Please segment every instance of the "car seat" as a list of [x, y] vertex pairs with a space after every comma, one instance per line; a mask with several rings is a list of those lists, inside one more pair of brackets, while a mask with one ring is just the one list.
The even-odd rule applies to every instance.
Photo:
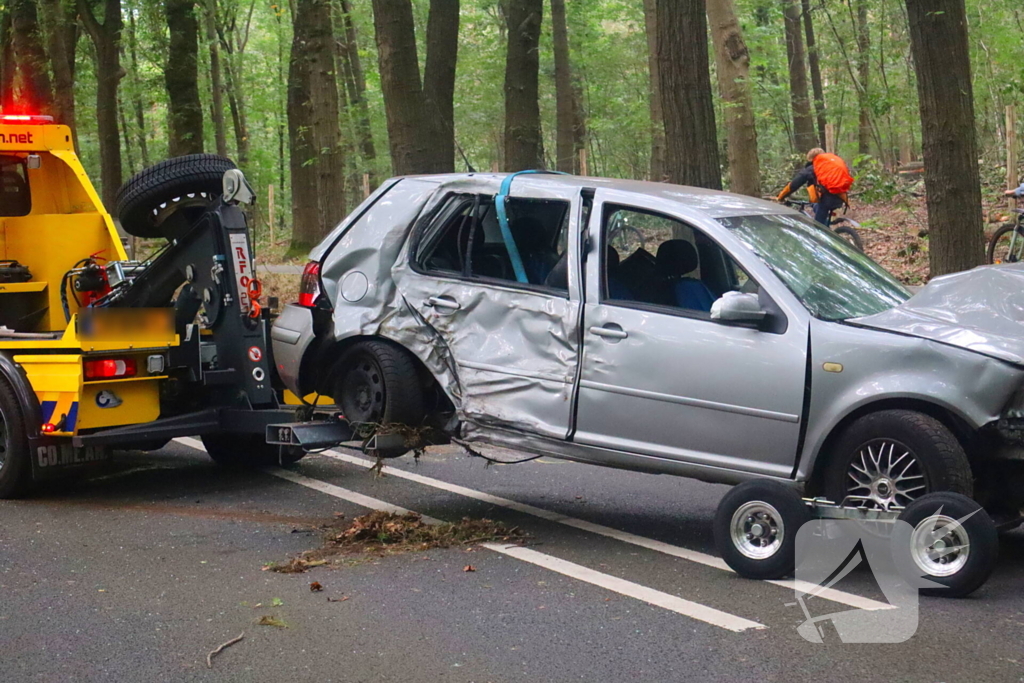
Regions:
[[662, 280], [662, 299], [661, 303], [689, 310], [709, 312], [715, 297], [701, 280], [690, 276], [699, 266], [698, 254], [694, 245], [688, 241], [680, 239], [667, 240], [659, 246], [656, 258], [658, 273]]

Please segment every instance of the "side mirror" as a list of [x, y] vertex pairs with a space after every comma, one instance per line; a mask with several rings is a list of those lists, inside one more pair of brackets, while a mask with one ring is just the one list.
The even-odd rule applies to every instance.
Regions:
[[717, 321], [747, 323], [759, 323], [763, 321], [767, 314], [762, 308], [756, 294], [729, 291], [724, 293], [722, 297], [713, 303], [710, 313], [710, 318]]

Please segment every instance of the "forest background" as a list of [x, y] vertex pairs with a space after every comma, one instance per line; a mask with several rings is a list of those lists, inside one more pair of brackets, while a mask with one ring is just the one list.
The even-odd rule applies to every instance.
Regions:
[[[300, 257], [385, 178], [393, 174], [544, 167], [607, 177], [665, 180], [759, 195], [777, 193], [812, 146], [828, 146], [848, 160], [855, 171], [854, 214], [864, 226], [868, 252], [909, 283], [980, 263], [982, 232], [1007, 216], [1001, 190], [1020, 173], [1011, 152], [1019, 139], [1013, 108], [1024, 105], [1024, 9], [1017, 0], [447, 0], [445, 0], [6, 0], [0, 11], [0, 102], [4, 113], [45, 113], [74, 128], [81, 157], [110, 209], [121, 183], [140, 169], [166, 157], [207, 151], [232, 157], [260, 195], [251, 218], [265, 262]], [[952, 167], [930, 154], [961, 157]], [[931, 204], [941, 193], [947, 206]]]

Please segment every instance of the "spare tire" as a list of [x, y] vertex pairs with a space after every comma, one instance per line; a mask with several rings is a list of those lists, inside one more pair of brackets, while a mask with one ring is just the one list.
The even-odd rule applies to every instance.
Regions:
[[[214, 198], [222, 194], [223, 173], [237, 167], [231, 159], [211, 154], [194, 154], [165, 160], [141, 171], [126, 182], [117, 193], [116, 214], [123, 228], [128, 234], [143, 238], [176, 237], [184, 224], [190, 225]], [[168, 220], [173, 214], [185, 213], [184, 220]]]

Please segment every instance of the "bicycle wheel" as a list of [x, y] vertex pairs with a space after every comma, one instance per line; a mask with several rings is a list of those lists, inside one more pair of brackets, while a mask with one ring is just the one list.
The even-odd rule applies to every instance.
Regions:
[[1008, 223], [999, 228], [993, 236], [988, 246], [988, 263], [992, 264], [1020, 262], [1024, 256], [1024, 227], [1019, 224]]
[[608, 239], [608, 244], [617, 250], [621, 257], [625, 257], [631, 254], [638, 249], [646, 249], [646, 243], [643, 233], [635, 227], [622, 225], [613, 229]]
[[856, 228], [856, 223], [850, 219], [846, 218], [842, 218], [832, 221], [832, 230], [838, 235], [860, 251], [863, 251], [863, 242]]

